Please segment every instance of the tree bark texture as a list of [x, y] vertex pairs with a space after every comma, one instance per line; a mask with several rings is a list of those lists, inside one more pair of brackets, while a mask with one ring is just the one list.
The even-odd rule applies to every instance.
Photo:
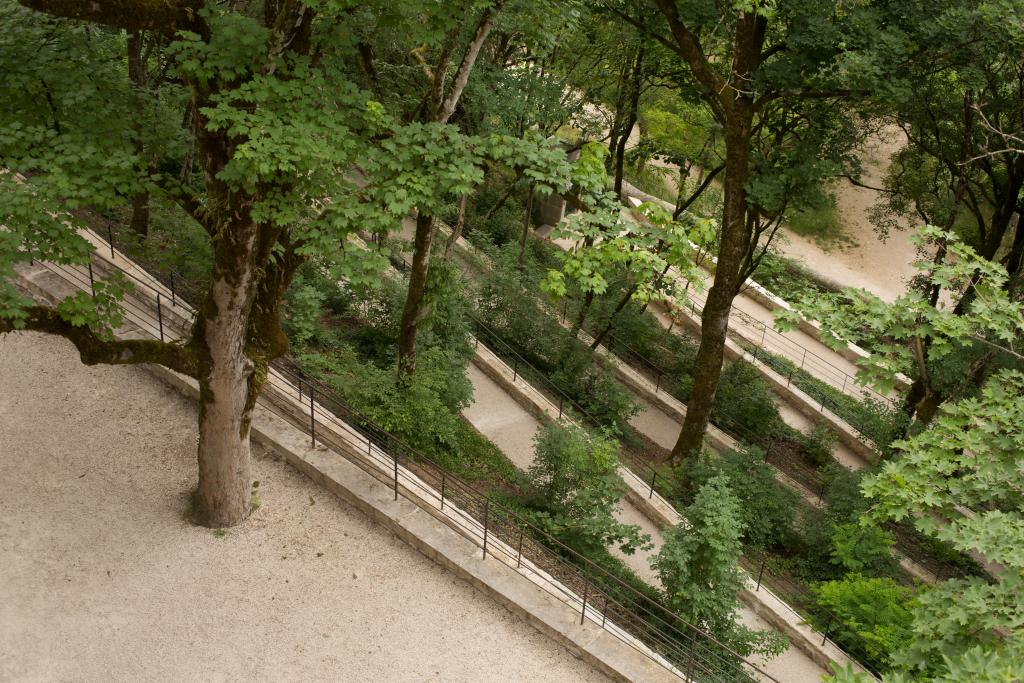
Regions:
[[430, 253], [434, 232], [434, 218], [421, 212], [417, 217], [412, 266], [409, 273], [409, 285], [400, 323], [399, 338], [399, 375], [413, 375], [416, 367], [416, 343], [418, 327], [421, 322], [421, 313], [429, 270]]

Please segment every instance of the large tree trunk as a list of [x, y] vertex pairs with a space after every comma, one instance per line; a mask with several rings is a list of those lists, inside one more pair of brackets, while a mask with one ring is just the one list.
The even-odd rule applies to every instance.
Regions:
[[726, 159], [721, 238], [714, 284], [709, 290], [701, 321], [701, 340], [697, 354], [692, 388], [687, 405], [687, 410], [681, 433], [672, 451], [672, 458], [681, 458], [698, 454], [701, 449], [705, 430], [710, 417], [721, 373], [732, 301], [740, 288], [739, 274], [749, 238], [745, 218], [747, 210], [745, 188], [749, 172], [750, 143], [752, 112], [748, 103], [738, 98], [733, 113], [725, 125]]
[[248, 318], [252, 297], [247, 291], [251, 273], [240, 281], [225, 277], [226, 273], [215, 273], [201, 330], [205, 355], [200, 382], [199, 436], [198, 452], [199, 482], [197, 494], [197, 522], [210, 527], [230, 527], [243, 521], [249, 513], [251, 495], [250, 436], [251, 415], [258, 387], [254, 386], [256, 365], [246, 354]]
[[251, 504], [250, 426], [252, 407], [249, 403], [249, 387], [252, 380], [252, 362], [244, 363], [237, 359], [213, 368], [211, 376], [200, 383], [200, 401], [198, 459], [199, 481], [196, 501], [197, 523], [213, 528], [230, 527], [238, 524], [248, 516]]
[[406, 376], [414, 373], [416, 364], [416, 339], [429, 268], [430, 252], [434, 230], [434, 217], [421, 213], [417, 215], [412, 266], [409, 275], [408, 291], [400, 323], [399, 338], [399, 375]]
[[[234, 212], [232, 224], [222, 229], [231, 238], [216, 241], [210, 289], [197, 315], [192, 342], [200, 359], [198, 377], [200, 389], [198, 461], [199, 481], [196, 499], [196, 522], [213, 528], [235, 526], [248, 516], [251, 503], [250, 424], [261, 378], [266, 376], [266, 364], [259, 373], [254, 357], [276, 355], [283, 350], [273, 334], [264, 334], [252, 320], [258, 280], [256, 263], [265, 263], [273, 240], [261, 235], [259, 228], [247, 217], [247, 208], [244, 204]], [[279, 269], [272, 263], [264, 274], [276, 275]]]

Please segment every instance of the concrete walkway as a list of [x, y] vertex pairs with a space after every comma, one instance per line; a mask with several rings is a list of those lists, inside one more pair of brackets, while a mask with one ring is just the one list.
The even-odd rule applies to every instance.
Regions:
[[[474, 391], [474, 401], [462, 414], [483, 434], [500, 448], [520, 468], [527, 469], [534, 458], [533, 439], [540, 427], [539, 421], [496, 383], [474, 365], [470, 365], [468, 372]], [[649, 558], [657, 553], [663, 543], [662, 533], [653, 522], [625, 498], [615, 517], [623, 523], [639, 525], [643, 532], [650, 535], [654, 545], [653, 549], [630, 556], [620, 555], [629, 567], [653, 585], [657, 585], [657, 578], [649, 564]], [[774, 661], [755, 661], [768, 673], [784, 683], [799, 683], [819, 680], [826, 672], [796, 647], [791, 647]], [[646, 410], [633, 423], [638, 430], [660, 443], [667, 438], [675, 439], [670, 434], [673, 428], [678, 435], [679, 426], [664, 413], [647, 403]], [[752, 628], [767, 629], [772, 628], [744, 605], [740, 612], [741, 621]]]
[[0, 479], [5, 485], [0, 514], [0, 681], [274, 681], [604, 681], [605, 677], [525, 622], [281, 461], [257, 454], [253, 467], [263, 504], [246, 523], [221, 535], [188, 524], [181, 516], [195, 481], [196, 407], [139, 367], [82, 366], [73, 347], [63, 339], [34, 333], [0, 335]]
[[[813, 424], [806, 416], [789, 403], [774, 396], [780, 417], [785, 424], [805, 434], [811, 431]], [[833, 455], [837, 462], [849, 469], [860, 469], [865, 467], [868, 463], [841, 440], [837, 440], [833, 446]], [[651, 306], [649, 310], [665, 329], [672, 327], [676, 334], [685, 335], [678, 325], [672, 326], [671, 320], [661, 307]], [[671, 431], [666, 428], [661, 428], [658, 436], [650, 435], [662, 446], [663, 440], [669, 438], [665, 435]], [[734, 325], [741, 317], [733, 315], [730, 320], [730, 326]], [[676, 438], [680, 430], [677, 424], [675, 431]], [[665, 447], [670, 448], [675, 442], [674, 437], [672, 442]]]
[[[756, 294], [755, 286], [748, 282], [733, 300], [730, 330], [775, 354], [783, 357], [809, 372], [813, 376], [850, 395], [860, 397], [863, 390], [852, 381], [858, 371], [856, 365], [846, 357], [820, 341], [819, 337], [800, 329], [783, 332], [774, 329], [774, 311], [764, 304]], [[636, 200], [653, 200], [665, 206], [670, 206], [665, 202], [652, 198], [638, 190], [627, 182], [623, 190]], [[702, 307], [707, 290], [714, 284], [714, 275], [705, 273], [703, 293], [691, 293], [695, 302]], [[562, 249], [571, 249], [574, 245], [563, 240], [554, 240]], [[630, 220], [635, 220], [631, 214], [624, 212], [623, 216]]]

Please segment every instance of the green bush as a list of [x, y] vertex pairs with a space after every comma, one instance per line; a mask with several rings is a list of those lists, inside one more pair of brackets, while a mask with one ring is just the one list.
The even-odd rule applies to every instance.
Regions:
[[516, 469], [498, 449], [478, 436], [460, 417], [459, 412], [471, 396], [471, 388], [464, 376], [459, 387], [451, 372], [453, 362], [441, 348], [425, 349], [419, 354], [417, 370], [408, 385], [400, 389], [395, 381], [397, 371], [394, 365], [383, 368], [362, 361], [351, 347], [339, 343], [329, 351], [301, 353], [296, 359], [306, 372], [325, 380], [354, 407], [410, 445], [448, 469], [472, 480], [496, 475], [514, 482]]
[[628, 420], [638, 410], [631, 394], [615, 380], [611, 370], [596, 364], [593, 354], [578, 340], [574, 340], [553, 314], [541, 308], [530, 292], [528, 278], [505, 258], [496, 259], [494, 271], [481, 283], [478, 294], [477, 313], [504, 344], [494, 342], [486, 333], [484, 338], [508, 364], [516, 363], [516, 354], [530, 364], [539, 376], [531, 376], [532, 370], [521, 363], [516, 367], [540, 388], [546, 380], [579, 405], [596, 426], [613, 428], [621, 435], [629, 430]]
[[819, 423], [815, 423], [808, 434], [793, 430], [794, 435], [799, 445], [803, 456], [807, 462], [819, 469], [835, 464], [833, 449], [837, 441], [837, 436], [830, 428]]
[[650, 536], [642, 535], [638, 526], [619, 523], [614, 516], [614, 509], [624, 493], [624, 485], [618, 473], [619, 462], [617, 442], [604, 435], [594, 435], [579, 427], [548, 423], [535, 436], [535, 458], [528, 472], [531, 493], [527, 500], [534, 512], [531, 516], [540, 527], [571, 547], [586, 555], [612, 545], [631, 555], [638, 548], [648, 546]]
[[737, 614], [739, 609], [738, 594], [743, 585], [744, 577], [738, 566], [743, 528], [740, 514], [741, 503], [730, 488], [729, 478], [723, 474], [717, 474], [700, 485], [692, 504], [681, 511], [684, 521], [665, 533], [663, 546], [651, 564], [657, 572], [670, 606], [687, 620], [707, 630], [720, 641], [745, 656], [755, 653], [773, 655], [785, 648], [785, 641], [779, 634], [769, 631], [755, 632], [739, 624]]
[[715, 398], [712, 414], [712, 421], [735, 433], [749, 443], [765, 446], [780, 429], [781, 420], [771, 389], [755, 367], [743, 361], [736, 361], [731, 363], [723, 370]]
[[315, 287], [305, 283], [296, 283], [288, 290], [284, 304], [284, 327], [287, 334], [294, 347], [301, 348], [314, 338], [321, 329], [320, 319], [324, 302], [327, 297]]
[[832, 549], [831, 553], [832, 563], [849, 572], [866, 573], [873, 576], [892, 575], [896, 570], [897, 564], [890, 551], [895, 542], [891, 534], [875, 525], [864, 525], [856, 523], [834, 525], [833, 530]]
[[828, 629], [833, 638], [858, 660], [876, 670], [883, 671], [891, 665], [893, 652], [911, 640], [912, 612], [915, 602], [913, 592], [888, 578], [869, 578], [854, 573], [840, 580], [825, 582], [812, 587], [817, 600], [811, 612], [812, 624], [820, 630]]
[[743, 527], [743, 542], [747, 553], [769, 550], [785, 553], [791, 552], [796, 542], [794, 528], [799, 501], [798, 495], [778, 482], [774, 476], [774, 469], [765, 463], [763, 453], [754, 446], [742, 451], [727, 451], [718, 457], [706, 453], [684, 465], [681, 474], [684, 480], [681, 490], [693, 492], [716, 476], [724, 475], [729, 478], [731, 490], [740, 502], [739, 516]]

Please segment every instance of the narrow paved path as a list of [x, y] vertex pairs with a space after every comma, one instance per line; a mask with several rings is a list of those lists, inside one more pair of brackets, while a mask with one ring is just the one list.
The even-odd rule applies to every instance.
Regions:
[[[780, 417], [785, 424], [805, 434], [809, 433], [813, 426], [812, 421], [787, 402], [774, 395], [774, 398]], [[833, 455], [837, 462], [849, 469], [860, 469], [866, 467], [868, 463], [844, 443], [838, 440], [833, 444]], [[648, 309], [667, 330], [672, 324], [667, 314], [659, 307], [652, 307]], [[659, 431], [659, 437], [651, 436], [660, 444], [664, 443], [659, 439], [665, 439], [670, 430], [666, 427], [662, 427]], [[681, 335], [688, 334], [675, 325], [676, 333]], [[734, 315], [730, 320], [731, 327], [739, 317]], [[678, 436], [679, 429], [677, 425], [674, 435]], [[665, 447], [670, 448], [675, 442], [673, 438], [672, 443]]]
[[[496, 383], [471, 364], [468, 373], [474, 392], [474, 401], [462, 414], [483, 434], [500, 448], [521, 469], [527, 469], [534, 459], [533, 439], [540, 427], [540, 422]], [[626, 499], [615, 513], [620, 522], [639, 525], [644, 533], [650, 534], [654, 546], [651, 550], [630, 555], [619, 555], [640, 577], [657, 586], [657, 577], [649, 565], [649, 558], [656, 554], [663, 544], [663, 533], [638, 509]], [[826, 672], [797, 648], [792, 647], [774, 660], [758, 663], [770, 674], [784, 683], [800, 683], [819, 680]], [[680, 427], [664, 413], [653, 406], [642, 403], [647, 408], [632, 422], [637, 429], [659, 443], [669, 438], [673, 443]], [[741, 621], [752, 628], [767, 629], [771, 627], [744, 605], [740, 613]]]

